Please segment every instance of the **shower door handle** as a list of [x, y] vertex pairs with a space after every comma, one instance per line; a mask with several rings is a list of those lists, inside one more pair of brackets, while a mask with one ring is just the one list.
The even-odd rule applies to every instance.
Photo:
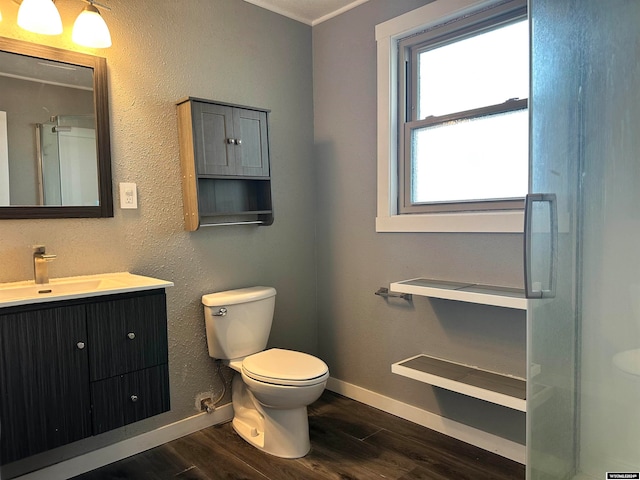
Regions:
[[[555, 194], [527, 194], [525, 201], [524, 250], [524, 264], [525, 296], [530, 299], [549, 298], [554, 298], [556, 286], [558, 253], [558, 231], [557, 200]], [[546, 259], [543, 250], [541, 258], [532, 258], [533, 241], [538, 237], [543, 241], [548, 240], [548, 256]], [[548, 204], [548, 221], [534, 223], [535, 211], [535, 204]], [[531, 262], [535, 260], [539, 262], [534, 266]], [[533, 274], [535, 269], [538, 275]]]

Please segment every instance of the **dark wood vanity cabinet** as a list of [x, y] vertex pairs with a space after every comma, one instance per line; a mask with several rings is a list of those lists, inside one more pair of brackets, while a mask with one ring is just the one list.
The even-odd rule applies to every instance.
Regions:
[[166, 301], [164, 289], [137, 292], [6, 308], [0, 311], [0, 463], [4, 464], [170, 410], [169, 395]]

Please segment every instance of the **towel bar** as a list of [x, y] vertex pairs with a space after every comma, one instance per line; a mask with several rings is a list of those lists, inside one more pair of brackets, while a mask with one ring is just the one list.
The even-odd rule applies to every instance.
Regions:
[[412, 294], [403, 293], [395, 292], [390, 292], [388, 287], [380, 287], [374, 294], [386, 298], [401, 298], [407, 301], [412, 301]]
[[243, 225], [262, 224], [265, 222], [261, 221], [239, 221], [237, 222], [228, 222], [212, 223], [208, 223], [200, 224], [200, 227], [213, 227], [218, 226], [239, 225]]

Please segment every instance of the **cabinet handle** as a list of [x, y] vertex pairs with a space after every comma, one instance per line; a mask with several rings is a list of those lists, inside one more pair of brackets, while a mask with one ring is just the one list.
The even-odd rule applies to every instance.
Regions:
[[77, 348], [81, 350], [85, 348], [85, 343], [83, 342], [78, 342], [77, 344]]
[[242, 140], [240, 139], [236, 139], [235, 142], [236, 145], [240, 145], [242, 144]]
[[131, 332], [127, 334], [127, 337], [131, 340], [135, 339], [135, 333]]
[[232, 138], [228, 138], [227, 141], [227, 143], [231, 145], [236, 144], [236, 139]]
[[131, 395], [131, 397], [130, 397], [132, 402], [134, 402], [134, 403], [138, 401], [138, 396], [136, 395]]

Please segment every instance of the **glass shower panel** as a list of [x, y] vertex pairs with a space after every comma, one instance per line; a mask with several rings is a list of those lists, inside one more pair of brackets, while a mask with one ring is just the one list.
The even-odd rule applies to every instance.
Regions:
[[54, 129], [55, 123], [38, 124], [39, 131], [40, 151], [39, 151], [41, 175], [41, 193], [42, 199], [40, 204], [45, 205], [53, 205], [58, 206], [62, 205], [61, 195], [60, 172], [60, 162], [59, 153], [58, 136]]
[[[529, 261], [531, 265], [529, 284], [537, 290], [549, 290], [550, 270], [555, 256], [555, 292], [548, 298], [531, 300], [528, 316], [527, 449], [527, 478], [531, 480], [564, 479], [571, 478], [576, 470], [577, 410], [577, 337], [579, 317], [579, 262], [578, 230], [577, 217], [580, 147], [580, 80], [577, 73], [583, 60], [573, 47], [579, 44], [579, 31], [574, 24], [576, 6], [574, 1], [534, 0], [530, 5], [530, 19], [532, 32], [530, 109], [531, 151], [530, 192], [542, 198], [554, 198], [558, 222], [552, 227], [550, 208], [541, 203], [533, 209], [532, 230], [526, 233], [534, 242]], [[551, 240], [556, 235], [555, 253]]]
[[[640, 473], [640, 278], [640, 108], [640, 62], [637, 49], [640, 44], [640, 2], [629, 0], [533, 0], [530, 5], [532, 32], [532, 99], [531, 192], [556, 194], [558, 199], [558, 271], [557, 293], [554, 299], [532, 300], [529, 315], [528, 449], [527, 474], [529, 479], [605, 479], [607, 472]], [[550, 387], [551, 396], [537, 403], [536, 392], [544, 386]]]
[[582, 241], [584, 254], [582, 280], [584, 293], [582, 306], [581, 349], [580, 446], [579, 471], [590, 478], [604, 479], [607, 472], [640, 472], [640, 134], [640, 60], [638, 56], [640, 41], [640, 2], [616, 0], [605, 2], [591, 0], [580, 4], [585, 17], [584, 28], [587, 32], [584, 85], [584, 150], [583, 184], [584, 196]]
[[80, 206], [93, 206], [98, 205], [98, 175], [96, 157], [95, 119], [93, 115], [59, 115], [52, 117], [52, 123], [38, 124], [40, 189], [41, 204], [45, 205]]

